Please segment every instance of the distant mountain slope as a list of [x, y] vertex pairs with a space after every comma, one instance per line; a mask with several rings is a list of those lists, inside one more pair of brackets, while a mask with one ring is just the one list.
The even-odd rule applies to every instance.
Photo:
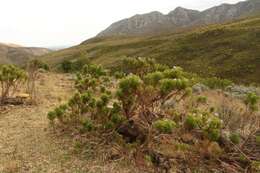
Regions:
[[0, 64], [12, 64], [21, 65], [25, 63], [31, 58], [36, 56], [40, 56], [48, 53], [51, 52], [49, 49], [42, 48], [26, 47], [19, 47], [19, 45], [12, 44], [8, 44], [0, 43]]
[[157, 36], [125, 37], [95, 38], [87, 41], [78, 46], [55, 52], [46, 55], [41, 58], [54, 65], [66, 60], [73, 60], [81, 57], [90, 58], [91, 61], [109, 67], [117, 66], [122, 57], [126, 56], [137, 57], [139, 56], [156, 58], [159, 62], [171, 65], [180, 65], [189, 71], [198, 73], [205, 76], [217, 76], [231, 79], [238, 82], [255, 82], [260, 84], [260, 17], [256, 17], [230, 23], [199, 28], [195, 30], [172, 34], [166, 34]]
[[150, 35], [154, 35], [166, 32], [173, 32], [184, 28], [196, 26], [200, 26], [210, 24], [214, 24], [221, 23], [229, 21], [254, 14], [260, 12], [260, 0], [249, 0], [230, 5], [232, 4], [223, 4], [219, 6], [214, 7], [201, 12], [194, 10], [187, 9], [180, 7], [177, 8], [173, 11], [166, 15], [159, 12], [153, 12], [146, 14], [140, 15], [136, 15], [130, 18], [119, 21], [113, 24], [103, 31], [97, 35], [97, 37], [118, 36], [127, 36]]

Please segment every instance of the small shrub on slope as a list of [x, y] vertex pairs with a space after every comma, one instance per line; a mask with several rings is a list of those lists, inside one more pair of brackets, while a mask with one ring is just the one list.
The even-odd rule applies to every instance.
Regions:
[[168, 119], [165, 119], [161, 120], [155, 121], [153, 125], [154, 125], [154, 126], [159, 132], [164, 133], [171, 133], [174, 128], [176, 127], [176, 123], [173, 121]]

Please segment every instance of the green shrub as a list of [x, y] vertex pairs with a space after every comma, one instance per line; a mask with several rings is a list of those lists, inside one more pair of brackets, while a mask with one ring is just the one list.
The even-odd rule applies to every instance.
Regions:
[[251, 111], [257, 111], [258, 109], [258, 103], [260, 98], [254, 93], [248, 93], [245, 99], [245, 103]]
[[184, 73], [183, 72], [182, 68], [180, 67], [175, 67], [171, 69], [168, 69], [163, 72], [164, 78], [174, 79], [178, 79], [182, 78]]
[[216, 117], [209, 117], [207, 121], [208, 124], [207, 125], [208, 127], [206, 128], [211, 129], [220, 129], [222, 127], [222, 123], [220, 119]]
[[102, 94], [101, 97], [100, 97], [104, 104], [105, 105], [107, 105], [110, 99], [110, 96], [106, 94]]
[[56, 117], [55, 111], [51, 111], [49, 112], [48, 112], [47, 116], [50, 121], [54, 121]]
[[199, 128], [202, 122], [201, 117], [199, 117], [196, 115], [188, 115], [186, 118], [185, 123], [184, 123], [186, 128], [192, 130], [190, 129], [194, 129]]
[[163, 79], [164, 76], [162, 72], [155, 72], [151, 73], [148, 73], [144, 78], [144, 80], [146, 83], [147, 84], [154, 86], [158, 85], [160, 80]]
[[218, 141], [221, 135], [220, 130], [218, 129], [211, 129], [207, 131], [208, 138], [212, 141]]
[[127, 74], [129, 74], [131, 73], [142, 77], [143, 76], [148, 73], [154, 71], [156, 68], [156, 64], [154, 59], [147, 58], [143, 58], [139, 57], [140, 58], [126, 58], [123, 60], [122, 67], [122, 71]]
[[203, 80], [202, 83], [208, 86], [209, 88], [214, 89], [224, 89], [229, 86], [233, 84], [233, 82], [229, 80], [225, 79], [222, 79], [215, 77], [211, 78], [208, 78]]
[[104, 128], [105, 129], [107, 130], [112, 129], [116, 126], [115, 125], [112, 121], [109, 121], [105, 123]]
[[182, 90], [186, 89], [186, 88], [188, 85], [188, 81], [185, 79], [162, 79], [160, 82], [160, 90], [162, 94], [162, 95], [166, 95], [170, 93], [171, 91], [176, 90]]
[[220, 137], [221, 133], [222, 123], [220, 119], [211, 115], [212, 116], [207, 117], [207, 119], [205, 123], [206, 123], [205, 127], [203, 127], [203, 128], [206, 133], [208, 137], [211, 141], [218, 141], [218, 140]]
[[116, 71], [114, 74], [114, 75], [116, 79], [120, 79], [126, 76], [125, 75], [123, 72]]
[[123, 116], [122, 116], [118, 114], [113, 114], [111, 117], [111, 121], [115, 124], [119, 124], [123, 122], [124, 120]]
[[255, 139], [256, 139], [256, 142], [259, 146], [260, 144], [260, 135], [257, 135]]
[[99, 77], [107, 75], [106, 74], [106, 72], [101, 66], [92, 64], [88, 64], [84, 66], [82, 72], [84, 74], [88, 74], [95, 78], [99, 78]]
[[25, 71], [13, 65], [0, 65], [0, 78], [1, 96], [1, 101], [4, 102], [11, 93], [14, 94], [17, 90], [17, 88], [21, 86], [21, 85], [27, 78]]
[[84, 130], [88, 131], [92, 131], [94, 128], [93, 122], [92, 121], [88, 119], [89, 120], [86, 120], [82, 123], [83, 127]]
[[136, 91], [140, 86], [142, 82], [140, 78], [138, 76], [134, 75], [129, 75], [131, 76], [128, 76], [120, 80], [119, 85], [119, 87], [123, 93], [130, 93]]
[[230, 141], [235, 144], [239, 144], [240, 142], [240, 135], [237, 133], [232, 133], [229, 137]]
[[217, 141], [219, 139], [221, 132], [222, 125], [222, 121], [218, 118], [206, 112], [203, 113], [197, 112], [187, 116], [185, 121], [184, 124], [185, 127], [190, 130], [195, 129], [199, 129], [203, 130], [207, 138], [213, 141]]
[[72, 72], [72, 68], [73, 70], [72, 66], [72, 62], [68, 60], [65, 60], [61, 62], [61, 70], [66, 73]]
[[160, 133], [164, 133], [169, 134], [167, 133], [172, 133], [172, 130], [176, 127], [176, 123], [174, 121], [167, 119], [162, 119], [164, 120], [159, 120], [155, 121], [153, 125]]
[[80, 71], [86, 64], [89, 64], [89, 60], [87, 59], [79, 58], [81, 59], [71, 60], [65, 60], [61, 62], [60, 67], [63, 72], [68, 73]]
[[55, 107], [55, 111], [54, 109], [56, 117], [58, 118], [62, 118], [63, 114], [64, 116], [65, 110], [61, 109], [63, 108], [58, 107], [56, 109]]
[[203, 96], [199, 96], [197, 99], [197, 103], [206, 104], [207, 102], [207, 97]]

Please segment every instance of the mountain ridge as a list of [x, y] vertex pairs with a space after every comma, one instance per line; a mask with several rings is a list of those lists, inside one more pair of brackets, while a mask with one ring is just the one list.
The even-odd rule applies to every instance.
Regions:
[[260, 11], [260, 1], [252, 0], [242, 1], [235, 4], [223, 4], [207, 9], [203, 11], [194, 10], [181, 7], [178, 7], [171, 11], [167, 14], [162, 14], [161, 12], [155, 11], [148, 13], [135, 15], [129, 18], [118, 21], [112, 24], [107, 28], [99, 33], [96, 37], [122, 36], [128, 36], [151, 35], [155, 35], [160, 34], [164, 32], [173, 32], [180, 29], [197, 26], [201, 26], [211, 24], [217, 24], [226, 22], [230, 21], [251, 15]]
[[163, 64], [167, 64], [171, 66], [175, 65], [183, 67], [187, 71], [196, 73], [203, 76], [210, 77], [215, 76], [229, 79], [239, 83], [250, 83], [254, 82], [260, 84], [260, 63], [259, 59], [260, 41], [260, 16], [246, 18], [223, 24], [215, 24], [192, 29], [184, 30], [177, 33], [164, 33], [160, 35], [150, 36], [134, 36], [96, 37], [88, 40], [77, 46], [50, 53], [39, 58], [54, 67], [57, 66], [65, 60], [74, 61], [81, 58], [88, 59], [92, 62], [113, 69], [125, 57], [149, 57], [154, 59]]
[[34, 57], [41, 56], [51, 52], [51, 50], [46, 48], [32, 47], [22, 47], [22, 46], [10, 43], [0, 43], [0, 64], [8, 64], [23, 65], [29, 60]]

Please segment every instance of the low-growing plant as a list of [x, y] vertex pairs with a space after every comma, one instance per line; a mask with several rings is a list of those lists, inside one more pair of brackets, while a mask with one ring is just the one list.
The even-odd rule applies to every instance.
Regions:
[[18, 87], [19, 87], [24, 83], [27, 78], [25, 71], [13, 65], [0, 65], [0, 77], [1, 95], [1, 102], [3, 102], [11, 95], [15, 94], [17, 91]]
[[258, 97], [255, 93], [248, 93], [245, 99], [245, 104], [246, 104], [250, 111], [254, 112], [258, 110], [258, 103], [260, 99], [259, 95]]
[[221, 134], [222, 125], [222, 121], [220, 119], [209, 113], [205, 112], [199, 113], [201, 112], [197, 112], [188, 115], [185, 120], [184, 125], [188, 130], [196, 129], [200, 129], [204, 131], [205, 136], [209, 139], [213, 141], [217, 141], [219, 138]]
[[186, 89], [188, 85], [188, 81], [185, 79], [164, 79], [160, 81], [160, 90], [162, 94], [162, 95], [166, 95], [170, 93], [170, 92], [175, 90], [179, 91], [177, 90], [182, 90]]
[[210, 78], [204, 79], [202, 83], [209, 87], [209, 88], [214, 89], [224, 89], [229, 86], [233, 84], [233, 82], [229, 80], [225, 79], [218, 78], [216, 77], [212, 77], [214, 78]]
[[164, 78], [164, 76], [162, 72], [156, 71], [157, 72], [149, 73], [144, 77], [144, 79], [145, 83], [149, 85], [156, 86], [158, 85], [160, 80]]
[[241, 139], [239, 134], [237, 133], [231, 133], [229, 137], [230, 141], [235, 144], [239, 144]]
[[88, 132], [93, 130], [94, 128], [93, 122], [90, 120], [89, 119], [85, 120], [82, 124], [83, 128], [83, 130], [88, 131]]
[[118, 99], [122, 102], [122, 106], [125, 116], [129, 119], [132, 115], [137, 99], [138, 90], [140, 87], [142, 83], [142, 81], [138, 76], [134, 75], [130, 75], [120, 80], [119, 85], [119, 90], [117, 91], [117, 95]]
[[154, 122], [153, 126], [161, 133], [172, 133], [173, 129], [176, 128], [176, 123], [173, 121], [168, 119], [164, 119], [162, 120], [158, 120]]
[[207, 102], [207, 100], [208, 98], [204, 96], [199, 96], [197, 99], [197, 103], [200, 104], [206, 104]]
[[194, 113], [190, 114], [186, 117], [185, 122], [184, 124], [186, 128], [190, 130], [193, 129], [200, 128], [202, 124], [202, 115], [200, 114], [199, 114]]
[[255, 138], [257, 144], [260, 145], [260, 135], [257, 135]]
[[79, 71], [87, 64], [89, 64], [89, 60], [86, 58], [77, 58], [79, 59], [69, 60], [63, 60], [60, 65], [60, 70], [66, 73], [71, 73]]

